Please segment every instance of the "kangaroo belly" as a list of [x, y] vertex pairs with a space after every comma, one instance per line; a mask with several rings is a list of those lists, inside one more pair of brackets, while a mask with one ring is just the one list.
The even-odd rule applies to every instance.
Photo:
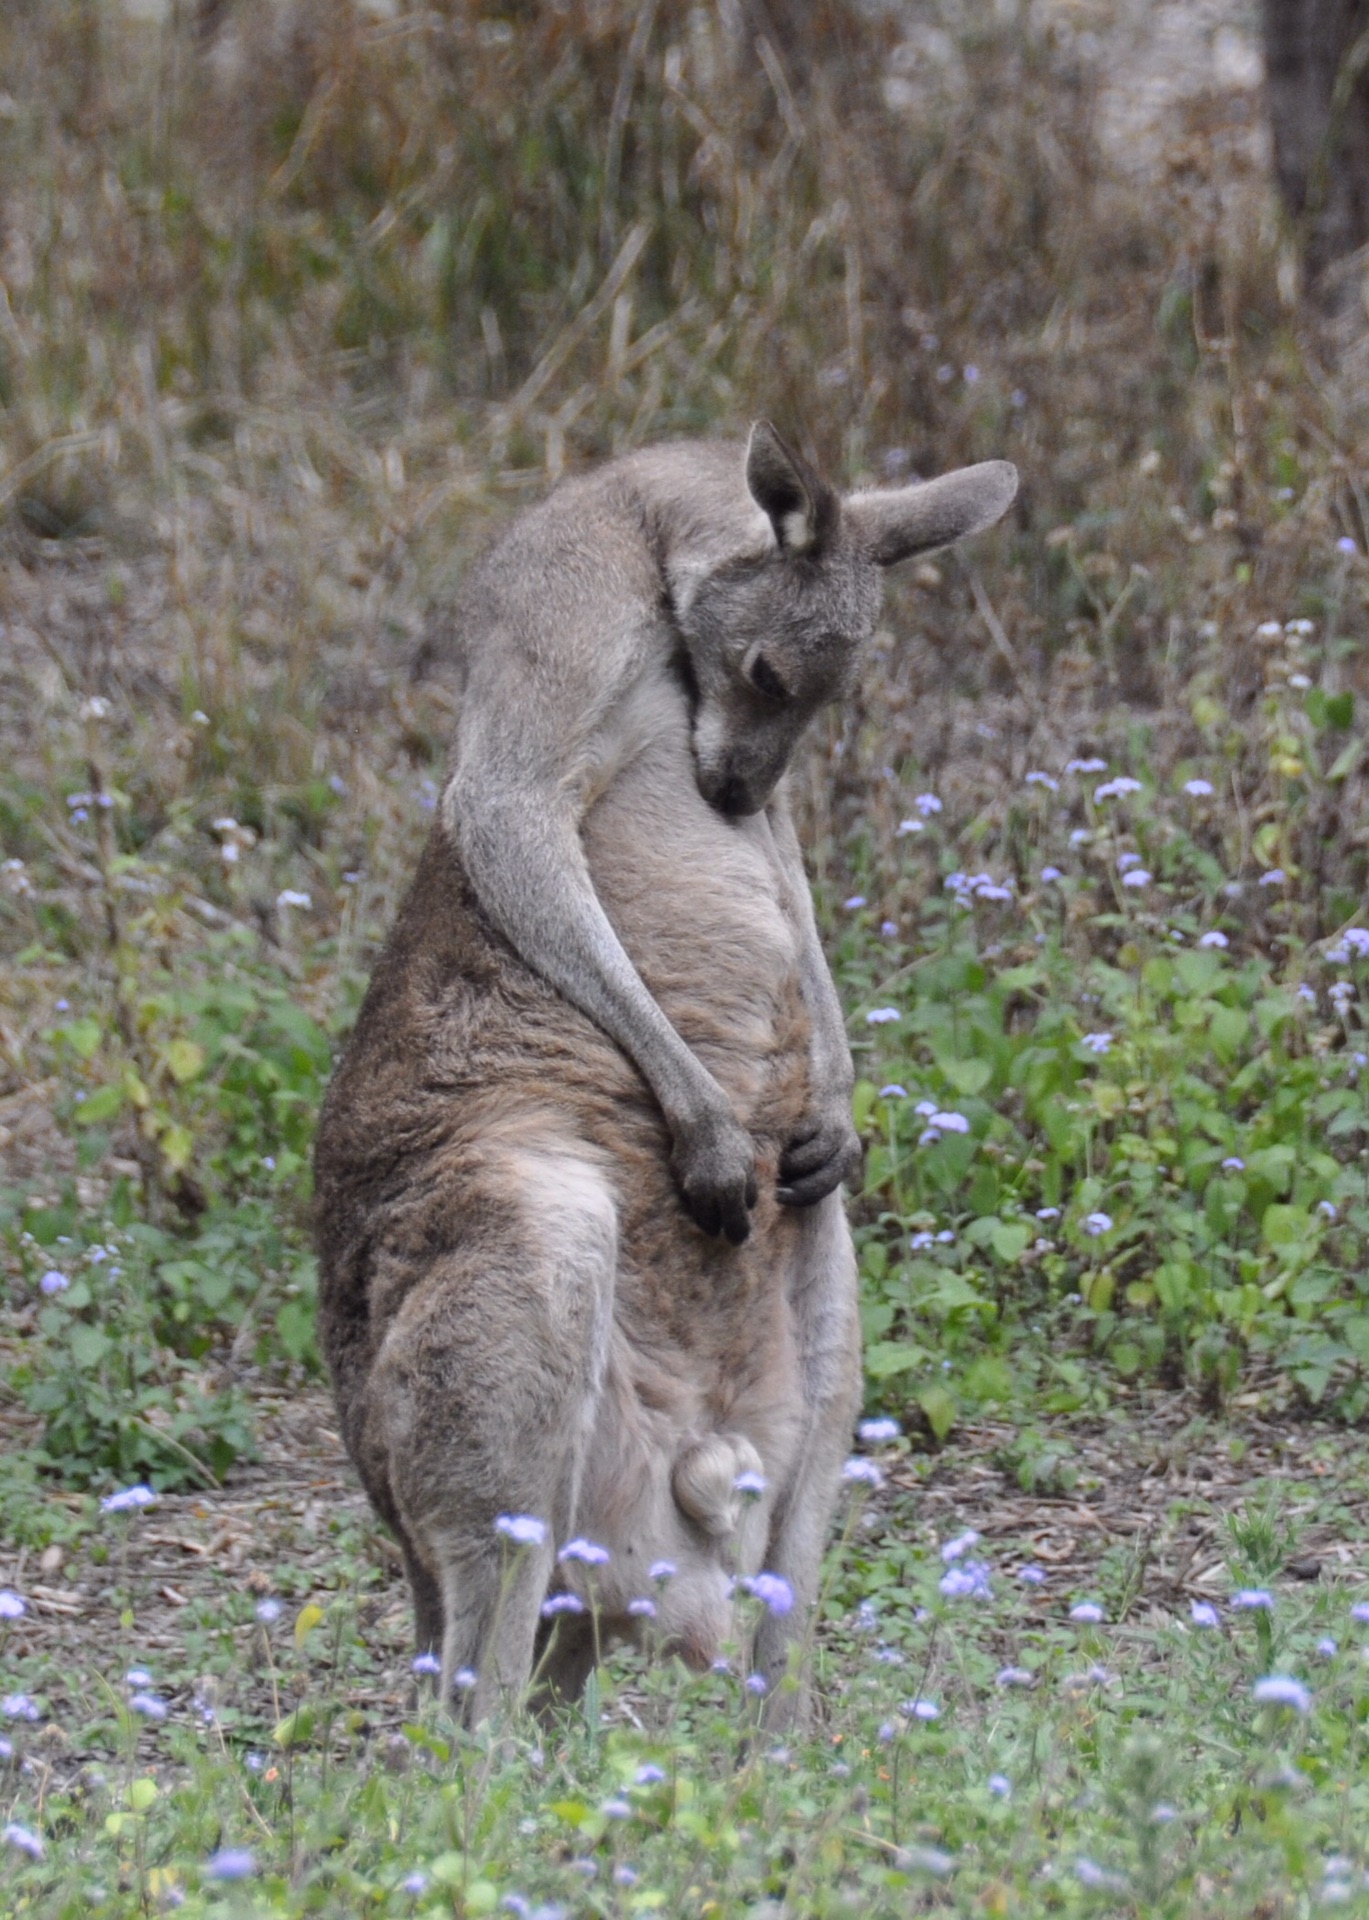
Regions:
[[764, 1109], [803, 1103], [803, 1087], [793, 1084], [806, 1067], [808, 1024], [800, 984], [799, 930], [788, 901], [785, 875], [765, 816], [730, 821], [708, 805], [698, 792], [685, 727], [680, 725], [625, 769], [588, 815], [583, 835], [595, 888], [625, 948], [654, 997], [681, 1036], [731, 1095], [741, 1115], [762, 1132], [785, 1129], [784, 1116]]

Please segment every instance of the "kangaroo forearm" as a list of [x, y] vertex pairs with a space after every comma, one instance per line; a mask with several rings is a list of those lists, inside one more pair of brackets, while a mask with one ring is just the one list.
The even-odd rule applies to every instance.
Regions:
[[525, 962], [582, 1011], [623, 1048], [649, 1083], [673, 1133], [724, 1100], [721, 1089], [679, 1036], [644, 985], [597, 898], [574, 826], [550, 825], [545, 814], [537, 825], [514, 824], [510, 812], [496, 807], [493, 820], [482, 806], [463, 808], [457, 794], [451, 819], [472, 885], [486, 912]]

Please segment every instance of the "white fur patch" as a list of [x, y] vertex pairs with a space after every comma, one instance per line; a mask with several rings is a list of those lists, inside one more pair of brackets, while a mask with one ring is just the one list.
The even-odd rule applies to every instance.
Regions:
[[804, 551], [811, 545], [813, 534], [812, 520], [809, 513], [799, 508], [783, 516], [784, 542], [787, 548], [796, 551]]

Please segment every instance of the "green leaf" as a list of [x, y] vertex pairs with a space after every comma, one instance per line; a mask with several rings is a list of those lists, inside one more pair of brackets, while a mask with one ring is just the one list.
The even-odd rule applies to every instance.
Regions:
[[184, 1084], [194, 1079], [202, 1072], [206, 1056], [203, 1048], [187, 1038], [179, 1037], [171, 1042], [165, 1051], [164, 1058], [166, 1066], [172, 1077], [179, 1084]]
[[1220, 1059], [1228, 1063], [1233, 1060], [1248, 1034], [1250, 1024], [1248, 1015], [1240, 1008], [1216, 1005], [1209, 1023], [1209, 1034], [1214, 1050]]
[[969, 1096], [979, 1094], [988, 1084], [994, 1075], [992, 1063], [982, 1059], [944, 1060], [939, 1063], [942, 1073], [959, 1094]]
[[1310, 1365], [1300, 1367], [1296, 1366], [1289, 1369], [1291, 1375], [1314, 1405], [1320, 1402], [1330, 1378], [1330, 1370], [1323, 1366]]
[[863, 1079], [857, 1082], [853, 1093], [852, 1108], [853, 1124], [857, 1132], [862, 1131], [869, 1119], [878, 1098], [878, 1088], [873, 1082]]
[[1207, 993], [1221, 971], [1222, 963], [1217, 954], [1209, 950], [1195, 951], [1178, 954], [1173, 963], [1178, 981], [1185, 992], [1196, 997]]
[[1345, 746], [1329, 768], [1326, 775], [1328, 782], [1338, 782], [1347, 778], [1358, 766], [1364, 754], [1365, 746], [1364, 740], [1356, 736]]
[[173, 1172], [182, 1172], [189, 1163], [193, 1153], [194, 1139], [188, 1128], [174, 1123], [161, 1134], [158, 1144], [168, 1168]]
[[277, 1724], [272, 1735], [275, 1744], [285, 1750], [301, 1745], [310, 1738], [315, 1722], [315, 1710], [312, 1705], [302, 1705]]
[[55, 1036], [65, 1040], [80, 1059], [89, 1060], [98, 1049], [103, 1036], [103, 1031], [99, 1023], [93, 1019], [85, 1018], [55, 1029]]
[[1024, 1223], [1016, 1221], [998, 1224], [990, 1235], [990, 1243], [996, 1255], [1006, 1264], [1015, 1264], [1031, 1241], [1034, 1232]]
[[445, 1763], [450, 1757], [451, 1748], [448, 1742], [417, 1723], [404, 1723], [402, 1730], [411, 1743], [431, 1752], [438, 1760]]
[[1014, 1377], [1006, 1362], [995, 1355], [981, 1355], [966, 1370], [962, 1380], [962, 1386], [966, 1398], [979, 1402], [1007, 1403], [1012, 1399], [1014, 1390]]
[[1297, 1005], [1291, 994], [1277, 990], [1263, 996], [1255, 1003], [1253, 1011], [1256, 1023], [1261, 1033], [1267, 1038], [1272, 1037], [1279, 1028], [1295, 1016]]
[[451, 1850], [439, 1855], [430, 1862], [429, 1871], [431, 1879], [440, 1886], [455, 1888], [461, 1886], [466, 1874], [466, 1856], [461, 1851]]
[[954, 1425], [958, 1414], [958, 1405], [954, 1396], [944, 1387], [938, 1383], [931, 1383], [917, 1392], [916, 1399], [937, 1441], [944, 1441]]
[[1286, 1190], [1296, 1157], [1292, 1147], [1279, 1145], [1256, 1151], [1248, 1156], [1246, 1172], [1249, 1177], [1263, 1181], [1277, 1192]]
[[1295, 1245], [1307, 1238], [1313, 1224], [1306, 1207], [1274, 1203], [1265, 1209], [1262, 1222], [1262, 1234], [1270, 1246], [1279, 1247]]
[[876, 1342], [866, 1352], [866, 1372], [873, 1380], [885, 1379], [914, 1369], [922, 1364], [923, 1355], [920, 1350], [898, 1342]]
[[996, 990], [1007, 993], [1016, 993], [1044, 984], [1046, 979], [1045, 971], [1036, 963], [1031, 962], [1006, 969], [996, 976], [995, 984]]
[[297, 1649], [302, 1649], [310, 1635], [324, 1619], [324, 1610], [315, 1603], [309, 1603], [302, 1608], [296, 1619], [294, 1627], [294, 1640]]
[[78, 1323], [72, 1327], [69, 1338], [72, 1355], [78, 1366], [87, 1369], [94, 1368], [102, 1361], [110, 1346], [109, 1338], [100, 1327]]
[[128, 1803], [134, 1812], [145, 1813], [152, 1807], [158, 1796], [158, 1786], [152, 1778], [141, 1777], [130, 1783], [127, 1793]]
[[283, 1303], [276, 1316], [275, 1331], [278, 1341], [289, 1358], [302, 1363], [315, 1352], [315, 1327], [313, 1311], [304, 1300], [292, 1299]]
[[93, 1125], [111, 1118], [121, 1110], [125, 1099], [125, 1089], [123, 1085], [110, 1083], [98, 1088], [78, 1103], [73, 1116], [76, 1124], [83, 1126]]
[[1156, 1294], [1165, 1313], [1176, 1316], [1189, 1305], [1191, 1294], [1191, 1275], [1195, 1270], [1186, 1262], [1176, 1260], [1163, 1263], [1155, 1271], [1153, 1278]]

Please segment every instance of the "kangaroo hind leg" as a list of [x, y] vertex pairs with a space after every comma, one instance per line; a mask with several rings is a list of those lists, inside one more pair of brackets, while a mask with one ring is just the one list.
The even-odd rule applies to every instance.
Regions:
[[784, 1612], [766, 1611], [758, 1627], [754, 1653], [757, 1666], [771, 1685], [764, 1712], [767, 1725], [778, 1730], [806, 1716], [807, 1698], [803, 1676], [789, 1674], [791, 1649], [810, 1631], [824, 1556], [859, 1398], [861, 1377], [855, 1254], [838, 1192], [832, 1194], [802, 1216], [803, 1234], [790, 1292], [796, 1313], [805, 1419], [803, 1439], [794, 1479], [773, 1515], [765, 1565], [790, 1582], [794, 1605]]
[[407, 1296], [390, 1326], [367, 1387], [371, 1436], [384, 1452], [387, 1478], [405, 1535], [429, 1579], [414, 1592], [440, 1595], [442, 1690], [471, 1724], [523, 1699], [532, 1670], [539, 1618], [558, 1544], [572, 1532], [581, 1474], [598, 1407], [609, 1339], [617, 1252], [617, 1207], [602, 1170], [583, 1152], [557, 1145], [506, 1151], [480, 1197], [481, 1235], [439, 1255]]

